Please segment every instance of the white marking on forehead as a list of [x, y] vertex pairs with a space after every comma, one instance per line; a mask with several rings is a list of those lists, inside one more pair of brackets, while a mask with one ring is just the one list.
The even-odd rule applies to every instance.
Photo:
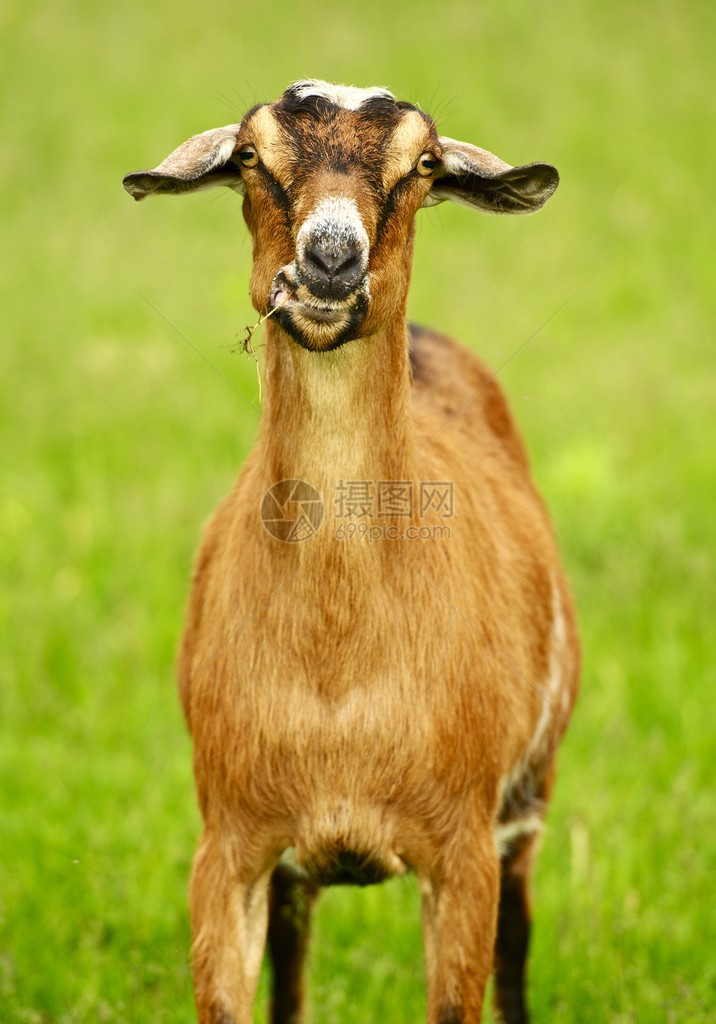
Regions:
[[394, 95], [384, 87], [359, 88], [352, 86], [328, 83], [320, 80], [311, 79], [297, 82], [291, 86], [292, 91], [302, 100], [310, 96], [317, 96], [328, 100], [338, 106], [350, 110], [357, 110], [368, 100], [376, 97], [394, 100]]

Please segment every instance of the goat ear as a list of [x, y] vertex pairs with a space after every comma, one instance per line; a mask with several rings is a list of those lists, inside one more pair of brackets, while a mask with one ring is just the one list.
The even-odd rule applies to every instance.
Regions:
[[225, 185], [237, 191], [243, 191], [240, 167], [232, 161], [240, 125], [235, 124], [210, 130], [194, 136], [181, 145], [153, 170], [132, 172], [123, 178], [123, 187], [138, 202], [153, 193], [178, 194], [216, 186]]
[[513, 167], [487, 151], [452, 139], [441, 137], [442, 158], [436, 172], [436, 179], [423, 205], [429, 207], [447, 200], [495, 214], [528, 214], [540, 209], [555, 191], [559, 183], [559, 174], [553, 166], [542, 163]]

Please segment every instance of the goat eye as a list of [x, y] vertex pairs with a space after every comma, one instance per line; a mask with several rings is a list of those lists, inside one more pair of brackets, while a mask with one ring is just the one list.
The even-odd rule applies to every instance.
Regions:
[[438, 163], [437, 158], [431, 153], [423, 153], [419, 159], [417, 165], [418, 174], [425, 177], [432, 175]]
[[249, 168], [254, 167], [258, 164], [259, 160], [258, 154], [255, 148], [251, 146], [243, 146], [238, 153], [238, 157], [242, 165]]

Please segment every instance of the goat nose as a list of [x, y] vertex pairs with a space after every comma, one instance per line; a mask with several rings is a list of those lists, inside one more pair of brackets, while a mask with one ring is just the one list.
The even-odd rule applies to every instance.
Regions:
[[303, 250], [301, 264], [302, 273], [310, 290], [319, 297], [341, 299], [345, 298], [351, 293], [362, 278], [364, 271], [361, 246], [355, 238], [342, 239], [337, 244], [336, 240], [321, 234], [309, 239]]

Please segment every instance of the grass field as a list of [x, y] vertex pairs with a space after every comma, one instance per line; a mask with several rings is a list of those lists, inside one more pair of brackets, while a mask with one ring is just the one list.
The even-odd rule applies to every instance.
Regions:
[[[190, 746], [173, 693], [173, 660], [198, 528], [233, 479], [257, 433], [257, 415], [176, 331], [255, 402], [257, 391], [254, 363], [229, 351], [237, 331], [254, 319], [247, 295], [250, 250], [237, 199], [226, 192], [134, 205], [120, 187], [124, 172], [152, 165], [193, 132], [236, 120], [256, 100], [273, 98], [294, 78], [309, 76], [388, 87], [436, 113], [444, 133], [483, 145], [515, 163], [546, 159], [559, 167], [563, 183], [553, 202], [535, 219], [490, 219], [444, 206], [421, 217], [410, 306], [413, 319], [446, 329], [498, 367], [549, 320], [499, 374], [527, 438], [536, 476], [553, 512], [580, 613], [584, 647], [583, 694], [567, 740], [535, 885], [536, 918], [530, 987], [535, 1022], [703, 1022], [716, 1020], [714, 722], [714, 322], [714, 91], [710, 81], [716, 9], [709, 3], [500, 3], [314, 5], [89, 3], [26, 5], [10, 0], [0, 15], [2, 125], [2, 394], [0, 787], [0, 1019], [10, 1022], [185, 1024], [193, 1020], [186, 885], [199, 822], [193, 796]], [[319, 909], [310, 973], [313, 1024], [420, 1021], [424, 1003], [417, 894], [409, 880], [366, 891], [329, 890]]]

